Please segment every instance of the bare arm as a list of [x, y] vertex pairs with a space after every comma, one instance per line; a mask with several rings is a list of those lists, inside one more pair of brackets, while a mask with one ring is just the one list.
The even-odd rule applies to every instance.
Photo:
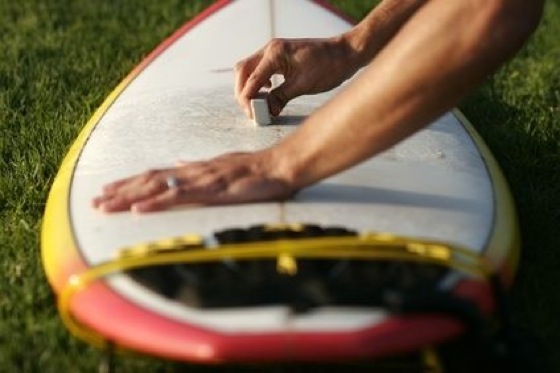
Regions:
[[421, 7], [386, 47], [348, 88], [308, 119], [301, 129], [273, 149], [281, 168], [292, 185], [303, 187], [351, 166], [384, 150], [421, 128], [456, 104], [462, 97], [480, 84], [484, 79], [517, 51], [538, 23], [542, 5], [523, 1], [451, 0], [431, 0]]
[[357, 59], [357, 65], [361, 67], [367, 64], [395, 35], [400, 29], [419, 8], [429, 0], [384, 0], [379, 4], [359, 23], [349, 31], [341, 36], [344, 41], [349, 45]]
[[[520, 48], [538, 24], [542, 8], [542, 0], [429, 0], [424, 5], [410, 8], [412, 15], [403, 14], [404, 24], [387, 22], [395, 27], [396, 34], [387, 29], [387, 40], [375, 38], [365, 45], [353, 44], [359, 53], [376, 55], [360, 75], [341, 93], [312, 115], [299, 129], [272, 148], [252, 153], [228, 154], [210, 160], [142, 174], [106, 186], [102, 195], [93, 201], [94, 206], [108, 212], [127, 210], [146, 212], [159, 210], [183, 203], [222, 204], [287, 198], [298, 190], [358, 163], [384, 150], [418, 130], [452, 107], [466, 94], [477, 86]], [[367, 40], [378, 26], [372, 14], [354, 32], [354, 41]], [[165, 180], [170, 175], [178, 180], [177, 187], [167, 188]], [[396, 6], [397, 1], [386, 1], [385, 6]], [[413, 1], [407, 4], [420, 4]]]

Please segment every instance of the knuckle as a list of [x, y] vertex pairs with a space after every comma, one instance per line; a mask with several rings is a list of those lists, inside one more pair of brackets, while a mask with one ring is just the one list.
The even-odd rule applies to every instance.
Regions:
[[255, 83], [258, 79], [258, 76], [256, 74], [252, 74], [247, 80], [247, 85], [251, 85]]
[[281, 53], [285, 52], [287, 48], [287, 44], [288, 44], [286, 40], [281, 38], [272, 38], [267, 45], [267, 49], [269, 52], [276, 53]]
[[169, 197], [174, 201], [175, 201], [179, 200], [184, 193], [183, 189], [181, 188], [174, 188], [170, 190], [169, 191]]
[[149, 179], [148, 179], [145, 184], [146, 184], [146, 188], [148, 192], [154, 192], [160, 190], [165, 184], [153, 177]]
[[[259, 84], [262, 78], [259, 74], [255, 73], [253, 74], [251, 74], [249, 78], [247, 80], [247, 87], [257, 87], [256, 91], [257, 90], [258, 90], [260, 84]], [[247, 92], [243, 92], [247, 95], [251, 96], [253, 93], [250, 88]], [[248, 102], [248, 97], [247, 100]]]
[[198, 173], [206, 173], [211, 172], [211, 171], [213, 168], [213, 160], [205, 160], [197, 163], [196, 168], [196, 170], [192, 169]]
[[207, 185], [207, 188], [210, 193], [211, 192], [216, 193], [226, 189], [227, 185], [228, 185], [227, 178], [223, 175], [216, 175], [210, 179]]
[[129, 203], [128, 202], [128, 200], [127, 196], [122, 196], [118, 195], [120, 196], [115, 196], [115, 197], [111, 199], [110, 204], [113, 206], [118, 206]]
[[274, 61], [277, 66], [282, 70], [285, 75], [290, 75], [292, 67], [292, 53], [293, 55], [292, 47], [292, 43], [285, 39], [274, 39], [270, 42], [268, 51], [270, 59]]
[[158, 175], [158, 171], [153, 169], [152, 169], [145, 172], [141, 175], [141, 181], [144, 182], [149, 182], [154, 179]]
[[244, 60], [237, 62], [234, 66], [234, 72], [239, 73], [243, 72], [247, 63], [246, 60]]

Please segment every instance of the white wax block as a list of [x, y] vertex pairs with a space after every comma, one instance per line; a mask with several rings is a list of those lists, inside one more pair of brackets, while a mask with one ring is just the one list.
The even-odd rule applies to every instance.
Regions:
[[264, 98], [255, 98], [250, 101], [251, 105], [251, 109], [253, 114], [253, 120], [256, 125], [261, 126], [270, 125], [271, 121], [267, 100]]

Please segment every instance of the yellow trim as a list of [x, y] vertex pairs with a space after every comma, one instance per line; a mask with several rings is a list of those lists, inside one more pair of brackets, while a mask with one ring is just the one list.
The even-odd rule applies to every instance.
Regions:
[[293, 276], [297, 274], [298, 268], [297, 262], [295, 258], [291, 255], [286, 253], [280, 253], [277, 257], [277, 263], [276, 268], [279, 273], [288, 275]]
[[[439, 265], [444, 266], [483, 280], [487, 279], [493, 270], [490, 264], [477, 254], [466, 248], [433, 241], [421, 240], [386, 235], [367, 234], [357, 237], [332, 237], [223, 245], [216, 249], [212, 250], [196, 246], [173, 250], [168, 247], [169, 240], [140, 245], [140, 251], [134, 248], [122, 248], [123, 255], [112, 261], [106, 262], [70, 277], [58, 300], [58, 307], [62, 320], [71, 333], [95, 346], [102, 347], [106, 346], [106, 342], [102, 336], [75, 320], [71, 313], [71, 302], [74, 295], [99, 279], [118, 272], [150, 266], [157, 266], [181, 263], [194, 263], [220, 261], [225, 259], [242, 260], [290, 258], [295, 262], [290, 264], [295, 266], [296, 259], [340, 259], [371, 260], [398, 260]], [[172, 239], [176, 242], [184, 242], [183, 237]], [[193, 236], [187, 236], [190, 240]]]
[[456, 108], [453, 113], [471, 136], [485, 162], [493, 187], [493, 191], [495, 203], [494, 220], [494, 228], [487, 242], [487, 247], [484, 255], [493, 263], [494, 267], [501, 271], [506, 270], [506, 275], [512, 278], [505, 278], [510, 283], [519, 263], [521, 241], [520, 237], [518, 219], [513, 198], [506, 180], [497, 162], [493, 156], [490, 150], [469, 120]]
[[[178, 241], [163, 241], [155, 245], [140, 245], [121, 251], [122, 255], [116, 260], [93, 267], [80, 274], [71, 276], [65, 285], [63, 278], [57, 286], [61, 263], [60, 256], [79, 255], [70, 222], [69, 207], [70, 188], [74, 169], [83, 148], [92, 132], [103, 116], [134, 77], [132, 73], [115, 88], [84, 127], [66, 155], [49, 193], [41, 231], [42, 258], [47, 276], [57, 291], [62, 287], [58, 304], [61, 318], [72, 333], [94, 345], [105, 346], [103, 337], [88, 329], [72, 317], [70, 304], [73, 295], [98, 279], [112, 273], [146, 266], [223, 260], [227, 258], [242, 260], [261, 258], [279, 259], [279, 267], [288, 274], [294, 274], [297, 269], [296, 258], [334, 259], [347, 258], [369, 260], [405, 260], [443, 265], [479, 278], [486, 278], [493, 268], [508, 268], [513, 274], [518, 262], [520, 241], [517, 219], [513, 202], [507, 183], [496, 161], [480, 136], [459, 110], [453, 110], [456, 116], [471, 136], [485, 161], [494, 189], [495, 207], [494, 228], [489, 238], [485, 258], [480, 258], [467, 249], [443, 243], [415, 240], [383, 234], [367, 234], [357, 237], [288, 240], [260, 243], [225, 245], [218, 250], [208, 250], [201, 247], [202, 241], [199, 237], [191, 235], [179, 238], [188, 250], [177, 250]], [[270, 229], [284, 229], [279, 226]], [[293, 230], [299, 227], [290, 226]]]
[[68, 257], [72, 254], [79, 255], [70, 220], [69, 201], [73, 172], [80, 155], [91, 133], [109, 108], [135, 76], [131, 74], [118, 85], [105, 100], [80, 132], [77, 138], [71, 146], [62, 163], [50, 190], [44, 214], [41, 235], [41, 252], [43, 264], [49, 282], [57, 289], [58, 277], [62, 276], [60, 267], [62, 261], [59, 257], [63, 255]]
[[444, 369], [440, 358], [438, 353], [436, 349], [432, 347], [427, 347], [422, 350], [422, 358], [424, 367], [426, 373], [443, 373]]

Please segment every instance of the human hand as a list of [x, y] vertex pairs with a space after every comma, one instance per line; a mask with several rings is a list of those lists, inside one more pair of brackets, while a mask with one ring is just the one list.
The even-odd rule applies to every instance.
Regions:
[[159, 211], [183, 204], [197, 204], [208, 205], [242, 203], [270, 200], [280, 200], [288, 198], [296, 191], [285, 178], [280, 175], [277, 168], [267, 152], [255, 153], [231, 153], [207, 161], [193, 162], [182, 162], [175, 168], [153, 170], [108, 184], [103, 189], [102, 195], [93, 199], [92, 203], [93, 207], [107, 213], [129, 210], [140, 213]]
[[359, 66], [353, 60], [354, 52], [343, 37], [324, 39], [273, 39], [265, 47], [246, 59], [236, 64], [235, 69], [235, 96], [239, 104], [249, 118], [253, 117], [250, 107], [250, 101], [263, 87], [271, 88], [271, 77], [275, 74], [284, 75], [284, 83], [268, 92], [268, 102], [271, 115], [278, 115], [290, 100], [300, 95], [320, 93], [336, 87], [353, 74]]

